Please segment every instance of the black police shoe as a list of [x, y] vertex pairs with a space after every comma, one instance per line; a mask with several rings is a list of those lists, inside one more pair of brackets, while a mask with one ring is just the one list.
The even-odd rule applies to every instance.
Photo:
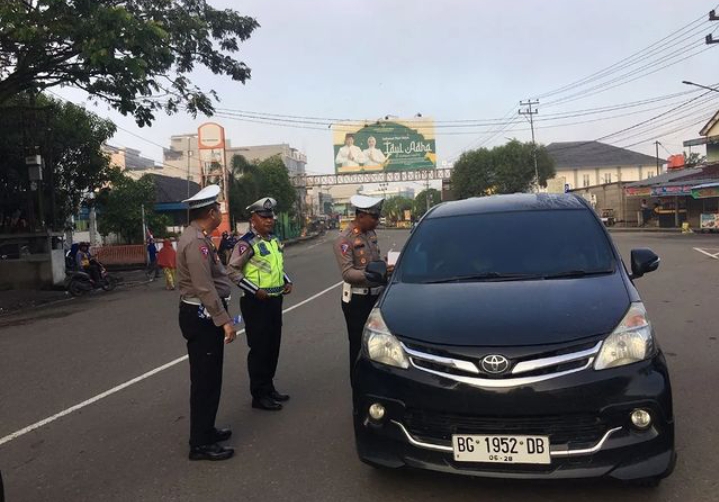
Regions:
[[269, 397], [278, 402], [285, 402], [289, 400], [290, 396], [286, 394], [282, 394], [275, 390], [273, 390], [269, 395]]
[[218, 443], [220, 442], [227, 441], [232, 435], [232, 431], [229, 429], [215, 429], [214, 434], [214, 441]]
[[254, 408], [270, 411], [277, 411], [282, 410], [283, 406], [272, 398], [268, 396], [262, 396], [264, 397], [254, 398], [253, 397], [252, 406]]
[[196, 447], [192, 447], [189, 454], [189, 459], [194, 461], [199, 460], [203, 460], [218, 461], [230, 459], [234, 454], [234, 449], [222, 446], [214, 442], [213, 444]]

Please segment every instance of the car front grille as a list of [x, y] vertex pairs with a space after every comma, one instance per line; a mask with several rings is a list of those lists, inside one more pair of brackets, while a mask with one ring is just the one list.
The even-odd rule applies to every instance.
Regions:
[[544, 416], [538, 417], [481, 417], [410, 409], [405, 412], [403, 423], [412, 435], [422, 439], [444, 444], [451, 444], [452, 434], [520, 435], [536, 435], [549, 436], [551, 444], [556, 445], [594, 443], [598, 441], [609, 428], [601, 418], [589, 415]]

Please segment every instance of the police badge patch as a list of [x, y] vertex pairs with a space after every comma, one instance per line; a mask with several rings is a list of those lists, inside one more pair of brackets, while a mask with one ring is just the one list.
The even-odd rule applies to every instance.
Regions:
[[201, 246], [200, 249], [201, 252], [205, 258], [207, 258], [209, 254], [209, 248], [206, 246]]
[[341, 249], [341, 253], [344, 255], [346, 255], [350, 247], [350, 245], [346, 243], [342, 243], [340, 247]]

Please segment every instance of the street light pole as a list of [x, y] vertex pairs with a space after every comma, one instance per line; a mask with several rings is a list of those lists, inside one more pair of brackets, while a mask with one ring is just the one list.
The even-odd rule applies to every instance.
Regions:
[[719, 89], [712, 87], [707, 86], [689, 81], [683, 80], [685, 81], [682, 81], [683, 84], [688, 85], [694, 86], [705, 89], [710, 91], [719, 92]]

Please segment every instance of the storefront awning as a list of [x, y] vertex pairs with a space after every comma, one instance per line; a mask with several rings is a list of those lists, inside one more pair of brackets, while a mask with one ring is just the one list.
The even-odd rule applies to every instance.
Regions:
[[691, 194], [694, 199], [701, 199], [719, 197], [719, 182], [714, 182], [712, 183], [707, 183], [695, 186], [691, 190]]

